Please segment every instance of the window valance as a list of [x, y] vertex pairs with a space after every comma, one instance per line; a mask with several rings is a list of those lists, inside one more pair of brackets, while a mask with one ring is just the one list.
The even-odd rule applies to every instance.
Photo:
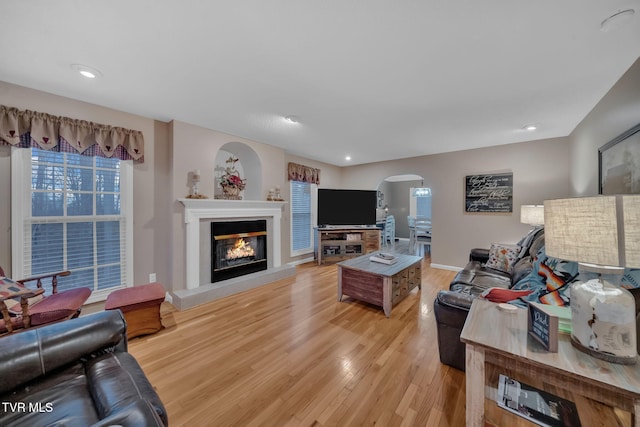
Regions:
[[288, 164], [288, 180], [292, 180], [305, 182], [313, 184], [319, 184], [320, 169], [315, 168], [290, 162]]
[[79, 153], [88, 156], [115, 157], [125, 161], [131, 159], [140, 162], [144, 162], [144, 140], [142, 132], [80, 120], [27, 110], [22, 111], [15, 108], [0, 105], [0, 143], [7, 144], [17, 147], [28, 148], [33, 147], [47, 150]]

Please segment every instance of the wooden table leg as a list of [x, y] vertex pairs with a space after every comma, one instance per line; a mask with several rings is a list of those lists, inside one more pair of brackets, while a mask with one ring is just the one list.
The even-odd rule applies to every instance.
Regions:
[[471, 344], [466, 344], [466, 427], [482, 427], [484, 422], [484, 407], [485, 393], [484, 389], [485, 379], [485, 349]]
[[640, 427], [640, 400], [635, 400], [634, 403], [634, 409], [633, 418], [634, 426], [636, 427]]
[[392, 277], [385, 276], [383, 280], [383, 309], [386, 317], [390, 317], [392, 306]]
[[342, 298], [343, 294], [342, 296], [342, 266], [338, 266], [338, 301], [341, 302]]

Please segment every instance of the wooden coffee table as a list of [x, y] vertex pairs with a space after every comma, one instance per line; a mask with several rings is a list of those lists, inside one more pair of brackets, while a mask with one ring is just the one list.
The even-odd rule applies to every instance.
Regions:
[[390, 316], [392, 307], [404, 298], [416, 287], [421, 288], [421, 266], [422, 258], [417, 256], [403, 255], [397, 255], [398, 261], [391, 265], [370, 261], [369, 257], [374, 254], [369, 254], [338, 263], [338, 301], [342, 301], [344, 295], [382, 307], [386, 316]]

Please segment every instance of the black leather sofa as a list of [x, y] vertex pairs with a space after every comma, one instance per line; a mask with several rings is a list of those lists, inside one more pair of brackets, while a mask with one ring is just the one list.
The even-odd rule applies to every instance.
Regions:
[[0, 426], [112, 426], [168, 426], [167, 413], [160, 399], [134, 357], [127, 352], [126, 324], [121, 312], [116, 310], [101, 312], [0, 338]]
[[522, 249], [511, 273], [504, 272], [486, 267], [486, 263], [489, 258], [489, 249], [471, 249], [468, 264], [454, 277], [447, 291], [439, 291], [434, 302], [434, 312], [437, 325], [437, 334], [440, 359], [442, 363], [464, 371], [465, 367], [465, 345], [460, 340], [460, 335], [473, 300], [486, 290], [493, 287], [508, 289], [532, 271], [532, 258], [544, 244], [544, 232], [542, 228], [538, 228], [531, 231], [518, 242]]

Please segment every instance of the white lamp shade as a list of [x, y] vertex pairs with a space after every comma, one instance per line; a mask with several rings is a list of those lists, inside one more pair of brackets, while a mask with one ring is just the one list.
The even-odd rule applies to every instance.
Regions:
[[521, 205], [521, 211], [520, 222], [524, 224], [528, 224], [533, 226], [542, 225], [544, 224], [544, 205]]
[[547, 254], [557, 258], [603, 266], [640, 268], [640, 195], [616, 195], [581, 198], [550, 200], [544, 202], [545, 245]]

